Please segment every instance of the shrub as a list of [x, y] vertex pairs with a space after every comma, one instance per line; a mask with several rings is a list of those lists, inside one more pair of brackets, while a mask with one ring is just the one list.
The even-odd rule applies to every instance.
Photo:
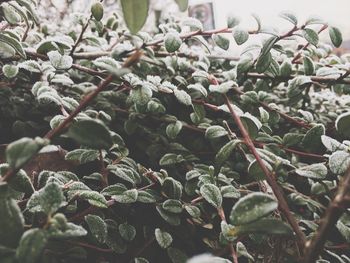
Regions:
[[[91, 14], [65, 16], [63, 23], [52, 24], [37, 14], [34, 0], [2, 1], [1, 7], [0, 52], [2, 72], [0, 86], [0, 129], [4, 152], [0, 169], [0, 262], [183, 262], [192, 257], [188, 262], [297, 262], [300, 258], [305, 262], [350, 262], [347, 252], [350, 238], [349, 198], [350, 176], [348, 171], [349, 161], [350, 114], [348, 110], [350, 85], [349, 56], [334, 56], [331, 45], [319, 42], [319, 34], [327, 30], [332, 44], [338, 48], [343, 40], [339, 30], [314, 17], [302, 23], [291, 13], [284, 13], [280, 16], [291, 23], [290, 30], [282, 33], [262, 27], [259, 18], [255, 16], [257, 27], [249, 31], [239, 26], [239, 18], [228, 17], [228, 27], [220, 30], [204, 31], [200, 22], [192, 17], [179, 20], [171, 17], [162, 20], [157, 34], [139, 32], [148, 15], [148, 0], [120, 0], [124, 19], [118, 14], [107, 15], [100, 1], [91, 5]], [[229, 56], [230, 33], [238, 46], [250, 40], [251, 35], [265, 35], [263, 44], [248, 44], [237, 58]], [[181, 10], [186, 10], [187, 1], [177, 0]]]

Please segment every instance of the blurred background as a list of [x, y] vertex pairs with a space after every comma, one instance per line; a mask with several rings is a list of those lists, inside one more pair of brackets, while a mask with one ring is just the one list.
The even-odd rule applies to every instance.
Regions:
[[[173, 0], [151, 0], [150, 16], [145, 26], [144, 30], [151, 31], [155, 24], [155, 18], [154, 11], [157, 11], [164, 17], [170, 14], [177, 16], [188, 16], [195, 17], [201, 20], [206, 30], [226, 27], [226, 19], [229, 14], [233, 14], [241, 19], [241, 26], [247, 29], [252, 30], [256, 28], [256, 23], [251, 14], [257, 14], [260, 18], [264, 27], [274, 27], [281, 31], [291, 29], [291, 24], [278, 16], [281, 12], [286, 11], [294, 13], [297, 17], [300, 25], [310, 17], [317, 17], [323, 19], [331, 25], [339, 28], [343, 34], [343, 45], [335, 51], [339, 54], [350, 52], [350, 0], [334, 0], [330, 1], [324, 0], [245, 0], [238, 1], [232, 0], [189, 0], [189, 8], [187, 12], [181, 13]], [[67, 7], [72, 8], [75, 12], [88, 13], [90, 8], [91, 3], [96, 0], [41, 0], [42, 5], [39, 7], [44, 9], [44, 13], [48, 13], [49, 8], [55, 8], [54, 13], [59, 10], [63, 13], [67, 11]], [[104, 4], [109, 12], [118, 12], [118, 5], [116, 5], [117, 0], [104, 0]], [[231, 52], [237, 53], [243, 47], [238, 47], [233, 43], [231, 43]], [[330, 42], [327, 33], [321, 33], [320, 39], [326, 42]]]

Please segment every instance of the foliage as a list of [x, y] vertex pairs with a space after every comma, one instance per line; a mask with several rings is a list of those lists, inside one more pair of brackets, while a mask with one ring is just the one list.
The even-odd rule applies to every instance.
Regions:
[[[194, 18], [176, 19], [172, 17], [162, 18], [154, 35], [141, 31], [149, 11], [149, 0], [121, 0], [118, 4], [122, 13], [109, 14], [100, 1], [92, 4], [90, 13], [61, 17], [65, 22], [50, 29], [49, 22], [36, 13], [35, 0], [1, 1], [0, 47], [1, 65], [0, 100], [0, 142], [5, 144], [0, 167], [0, 261], [5, 263], [56, 262], [184, 262], [266, 262], [297, 262], [301, 257], [306, 262], [350, 262], [346, 253], [350, 238], [350, 219], [347, 208], [349, 197], [347, 169], [350, 163], [349, 128], [350, 57], [346, 55], [339, 57], [332, 53], [332, 46], [321, 42], [320, 33], [328, 30], [331, 44], [341, 46], [342, 38], [340, 30], [315, 17], [301, 23], [292, 13], [283, 13], [280, 17], [292, 23], [288, 32], [265, 28], [256, 15], [257, 28], [250, 30], [240, 26], [240, 18], [228, 17], [228, 29], [203, 31], [201, 23]], [[238, 58], [229, 55], [232, 42], [244, 46]], [[264, 35], [262, 44], [250, 43], [251, 35]], [[175, 0], [181, 11], [187, 10], [187, 0]], [[318, 244], [317, 249], [308, 250], [309, 243]], [[318, 228], [319, 223], [326, 225], [332, 223], [326, 230]], [[329, 204], [331, 213], [325, 211]], [[327, 222], [321, 219], [326, 214]]]

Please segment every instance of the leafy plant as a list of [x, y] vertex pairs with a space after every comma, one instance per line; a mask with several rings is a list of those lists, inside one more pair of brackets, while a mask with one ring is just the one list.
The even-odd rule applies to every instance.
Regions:
[[[285, 12], [280, 17], [292, 23], [288, 32], [266, 29], [255, 14], [256, 28], [248, 29], [241, 26], [239, 17], [229, 16], [226, 29], [204, 31], [201, 22], [193, 18], [160, 17], [157, 31], [153, 34], [141, 31], [150, 11], [149, 0], [121, 0], [111, 8], [108, 3], [94, 2], [88, 14], [76, 14], [73, 21], [69, 5], [53, 29], [48, 26], [52, 21], [36, 11], [41, 7], [31, 0], [1, 1], [0, 52], [1, 61], [0, 102], [1, 163], [0, 168], [0, 261], [13, 263], [64, 262], [263, 262], [350, 262], [348, 254], [350, 236], [349, 197], [350, 186], [349, 109], [350, 78], [349, 55], [335, 56], [331, 45], [320, 42], [319, 34], [328, 30], [331, 44], [338, 48], [342, 41], [341, 31], [314, 17], [300, 23], [295, 15]], [[230, 38], [244, 47], [238, 58], [229, 55], [232, 42]], [[250, 43], [251, 35], [263, 35], [261, 45]], [[176, 0], [180, 10], [185, 11], [189, 1]], [[303, 45], [296, 49], [291, 48], [297, 39]]]

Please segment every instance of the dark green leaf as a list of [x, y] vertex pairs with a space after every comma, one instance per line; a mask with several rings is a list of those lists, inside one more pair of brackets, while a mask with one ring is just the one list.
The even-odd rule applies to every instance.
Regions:
[[304, 28], [303, 31], [303, 35], [306, 40], [311, 44], [315, 46], [317, 46], [319, 39], [317, 32], [316, 32], [312, 29], [308, 28]]
[[100, 217], [96, 215], [90, 215], [92, 214], [85, 216], [85, 220], [88, 225], [89, 229], [92, 234], [100, 243], [104, 243], [106, 242], [107, 234], [107, 226], [101, 217]]
[[121, 4], [125, 22], [127, 26], [132, 34], [136, 34], [143, 26], [146, 21], [148, 15], [149, 5], [149, 0], [121, 0]]
[[340, 44], [341, 46], [343, 40], [341, 32], [338, 28], [334, 27], [330, 27], [329, 30], [329, 35], [332, 42], [335, 47], [340, 47]]
[[171, 235], [167, 232], [160, 230], [162, 229], [157, 228], [156, 230], [155, 228], [155, 236], [158, 243], [161, 247], [165, 249], [166, 248], [170, 246], [173, 240]]
[[19, 247], [17, 249], [16, 253], [16, 257], [20, 263], [35, 263], [39, 262], [40, 257], [48, 241], [48, 237], [46, 232], [44, 229], [32, 228], [34, 229], [27, 230], [23, 235], [20, 241]]
[[213, 184], [206, 184], [201, 186], [200, 191], [201, 194], [206, 201], [212, 205], [217, 208], [221, 207], [222, 203], [222, 197], [220, 189], [215, 185]]
[[233, 207], [231, 211], [230, 217], [230, 221], [232, 224], [237, 226], [250, 223], [256, 221], [262, 217], [266, 216], [272, 212], [277, 209], [278, 205], [277, 201], [269, 195], [262, 193], [251, 193], [244, 197], [239, 200]]
[[102, 122], [96, 120], [84, 119], [86, 120], [81, 120], [72, 124], [67, 134], [68, 136], [76, 141], [80, 144], [91, 148], [100, 149], [107, 148], [111, 147], [112, 143], [112, 138], [108, 129]]

